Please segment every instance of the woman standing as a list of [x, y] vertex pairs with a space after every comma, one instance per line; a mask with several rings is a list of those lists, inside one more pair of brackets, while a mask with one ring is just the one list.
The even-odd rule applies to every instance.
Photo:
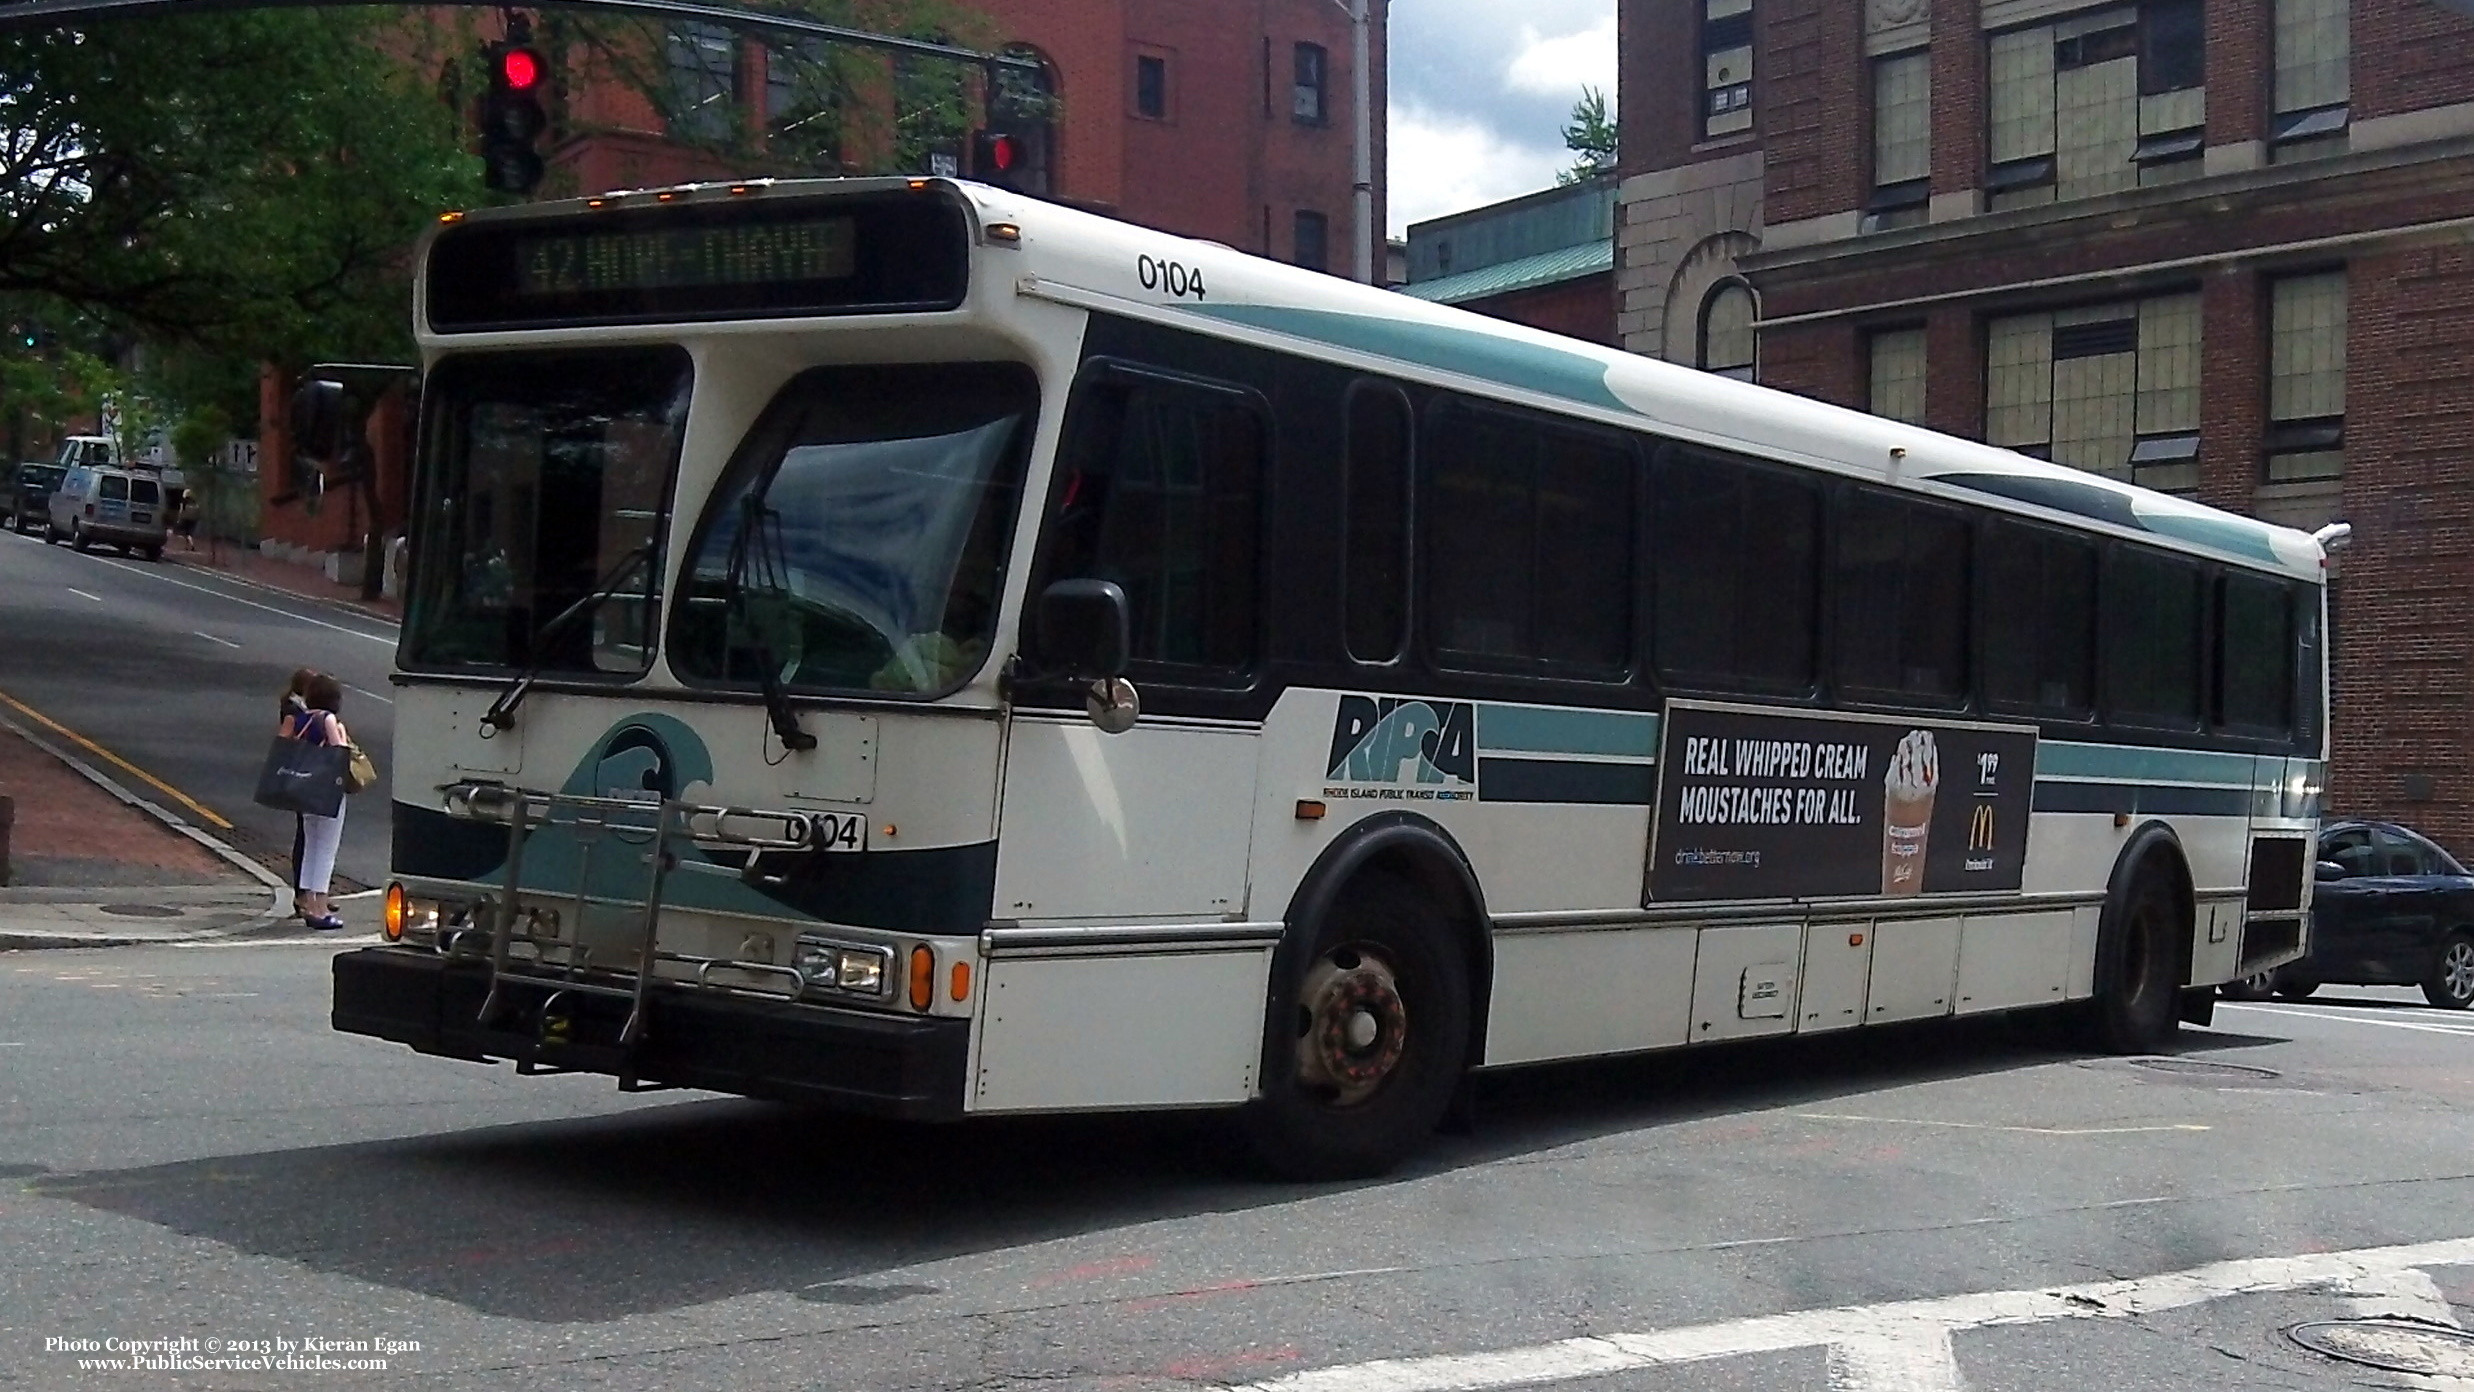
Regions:
[[[343, 920], [332, 913], [328, 896], [344, 818], [345, 807], [339, 803], [333, 817], [299, 814], [295, 859], [296, 908], [311, 929], [330, 931], [344, 927]], [[295, 674], [298, 698], [287, 692], [285, 713], [278, 731], [285, 737], [316, 744], [348, 745], [351, 739], [340, 719], [341, 685], [332, 675], [304, 670]]]

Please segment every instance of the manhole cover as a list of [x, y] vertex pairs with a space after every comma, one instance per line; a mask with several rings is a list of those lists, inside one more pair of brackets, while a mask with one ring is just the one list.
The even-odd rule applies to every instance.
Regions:
[[2187, 1075], [2275, 1079], [2281, 1076], [2276, 1070], [2262, 1067], [2169, 1057], [2144, 1057], [2123, 1060], [2127, 1065], [2148, 1071]]
[[2434, 1376], [2474, 1377], [2474, 1335], [2444, 1327], [2396, 1319], [2356, 1319], [2305, 1323], [2288, 1330], [2288, 1336], [2303, 1347], [2333, 1358], [2383, 1370]]
[[99, 906], [99, 912], [121, 916], [156, 918], [180, 917], [180, 909], [159, 905], [133, 904], [108, 904]]

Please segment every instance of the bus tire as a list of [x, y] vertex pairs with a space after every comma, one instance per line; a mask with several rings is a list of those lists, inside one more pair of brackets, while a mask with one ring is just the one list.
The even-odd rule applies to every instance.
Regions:
[[2182, 981], [2178, 940], [2185, 921], [2176, 906], [2176, 882], [2159, 855], [2143, 856], [2106, 903], [2099, 935], [2095, 996], [2085, 1017], [2087, 1042], [2098, 1051], [2119, 1054], [2150, 1053], [2167, 1045], [2179, 1028]]
[[1248, 1142], [1261, 1165], [1282, 1178], [1307, 1181], [1366, 1178], [1385, 1173], [1423, 1143], [1443, 1118], [1464, 1073], [1471, 1020], [1469, 966], [1446, 921], [1412, 887], [1389, 873], [1363, 873], [1341, 893], [1319, 922], [1304, 926], [1308, 950], [1296, 953], [1290, 977], [1272, 997], [1261, 1094], [1241, 1114]]

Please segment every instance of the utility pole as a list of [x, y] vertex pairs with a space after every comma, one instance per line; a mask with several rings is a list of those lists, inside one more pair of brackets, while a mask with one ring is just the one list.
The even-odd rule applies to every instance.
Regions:
[[1354, 122], [1353, 179], [1355, 236], [1354, 279], [1367, 285], [1377, 284], [1375, 246], [1379, 231], [1374, 225], [1372, 143], [1371, 0], [1347, 0], [1343, 6], [1353, 25], [1353, 106]]

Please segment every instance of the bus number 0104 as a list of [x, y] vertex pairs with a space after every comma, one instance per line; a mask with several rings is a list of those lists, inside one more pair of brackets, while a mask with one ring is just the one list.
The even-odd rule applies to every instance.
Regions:
[[1202, 270], [1198, 267], [1191, 268], [1174, 261], [1165, 261], [1145, 255], [1138, 257], [1138, 275], [1144, 289], [1154, 291], [1164, 290], [1170, 295], [1181, 298], [1204, 299], [1206, 294]]
[[867, 823], [865, 815], [819, 812], [810, 814], [813, 849], [826, 852], [860, 852], [866, 849]]

